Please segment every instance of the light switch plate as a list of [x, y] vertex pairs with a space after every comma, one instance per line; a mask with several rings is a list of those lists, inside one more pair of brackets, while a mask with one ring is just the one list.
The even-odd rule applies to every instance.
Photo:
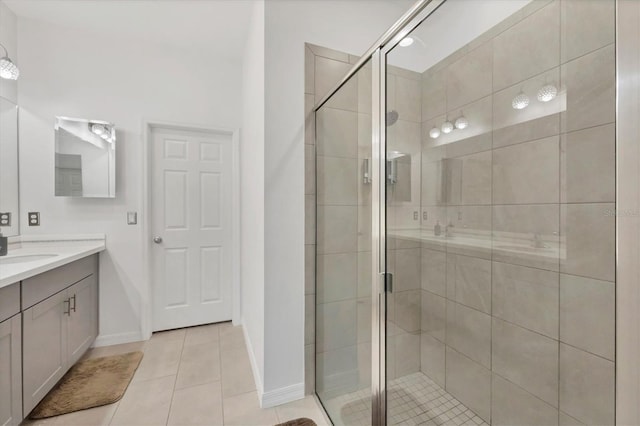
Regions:
[[137, 223], [137, 212], [127, 212], [127, 224], [130, 225], [136, 225]]
[[40, 226], [40, 213], [38, 212], [28, 212], [28, 225], [31, 226]]
[[9, 212], [0, 212], [0, 226], [11, 226], [11, 213]]

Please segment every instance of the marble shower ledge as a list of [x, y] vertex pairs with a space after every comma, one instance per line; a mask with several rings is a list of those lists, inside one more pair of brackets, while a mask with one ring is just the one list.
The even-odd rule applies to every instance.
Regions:
[[[9, 251], [7, 256], [0, 257], [0, 289], [20, 281], [45, 272], [102, 251], [106, 248], [105, 234], [84, 234], [82, 235], [32, 235], [13, 237], [9, 239]], [[8, 260], [20, 256], [33, 256], [36, 255], [53, 255], [53, 256], [27, 262], [3, 264], [4, 259]]]

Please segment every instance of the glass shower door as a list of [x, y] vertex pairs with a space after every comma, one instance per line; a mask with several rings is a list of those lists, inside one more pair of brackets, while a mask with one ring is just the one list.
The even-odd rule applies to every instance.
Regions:
[[493, 1], [446, 1], [426, 19], [409, 25], [401, 44], [384, 49], [386, 168], [386, 258], [388, 271], [393, 275], [393, 291], [386, 294], [386, 412], [388, 424], [483, 424], [510, 425], [614, 424], [615, 320], [615, 2], [611, 0]]
[[333, 423], [337, 425], [367, 425], [371, 423], [372, 365], [372, 251], [371, 246], [372, 136], [371, 65], [369, 61], [322, 105], [316, 111], [316, 180], [317, 212], [316, 239], [317, 243], [316, 264], [316, 392]]

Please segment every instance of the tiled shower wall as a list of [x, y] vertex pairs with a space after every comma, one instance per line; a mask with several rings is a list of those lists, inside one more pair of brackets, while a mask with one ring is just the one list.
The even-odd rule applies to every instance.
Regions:
[[[432, 235], [436, 222], [453, 225], [453, 238], [444, 241], [433, 238], [422, 245], [422, 371], [492, 424], [614, 424], [615, 253], [615, 83], [614, 2], [606, 0], [557, 0], [535, 2], [500, 26], [423, 73], [422, 109], [423, 139], [422, 206], [429, 219], [422, 224], [425, 234]], [[462, 171], [455, 196], [443, 203], [439, 176], [444, 159], [457, 161]], [[471, 126], [434, 139], [429, 138], [429, 130], [464, 113]], [[560, 89], [559, 97], [548, 103], [537, 102], [536, 91], [549, 82]], [[511, 100], [522, 90], [532, 99], [529, 107], [520, 111], [512, 108]], [[535, 249], [540, 241], [548, 248]]]

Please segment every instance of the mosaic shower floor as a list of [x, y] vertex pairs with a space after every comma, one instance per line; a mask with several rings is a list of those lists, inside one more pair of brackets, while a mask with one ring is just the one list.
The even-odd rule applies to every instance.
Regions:
[[[443, 425], [488, 426], [488, 424], [463, 404], [422, 373], [418, 372], [395, 379], [390, 382], [387, 396], [388, 406], [388, 425], [416, 425], [439, 426]], [[327, 402], [327, 408], [331, 415], [335, 425], [364, 426], [371, 424], [370, 397], [370, 392], [367, 388], [334, 398]]]

